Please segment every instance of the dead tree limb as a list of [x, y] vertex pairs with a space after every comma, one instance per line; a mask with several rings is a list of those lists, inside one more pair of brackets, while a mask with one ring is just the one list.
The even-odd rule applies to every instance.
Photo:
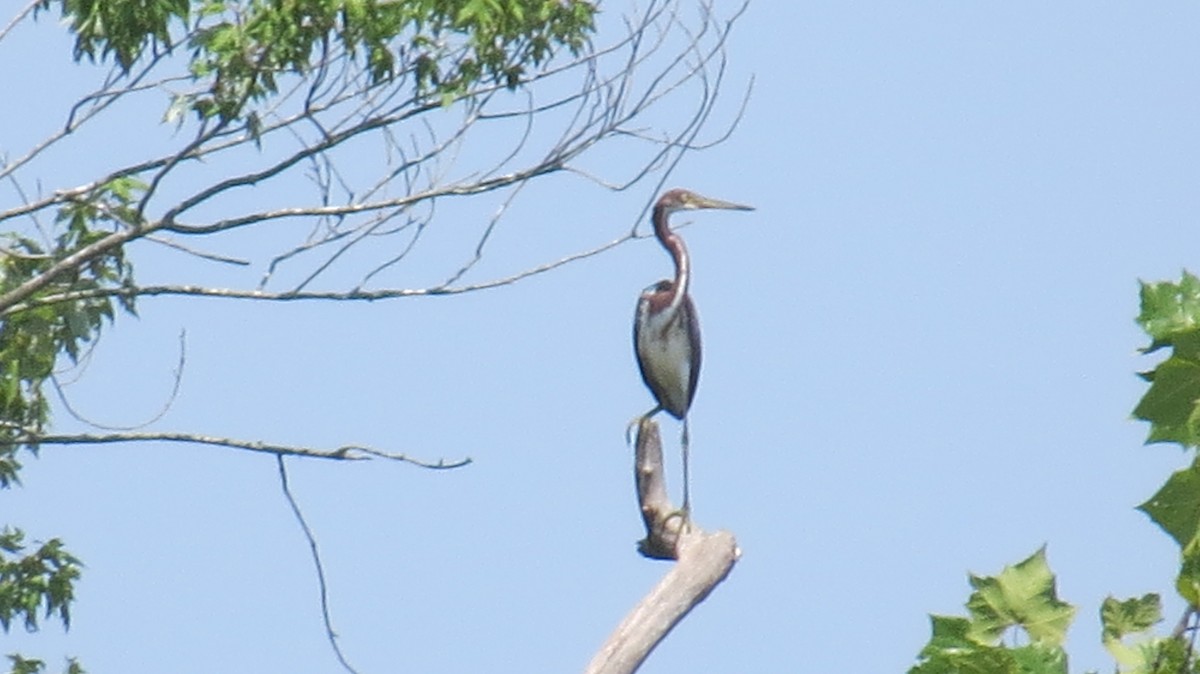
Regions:
[[[168, 432], [121, 432], [98, 434], [85, 433], [75, 434], [41, 434], [32, 429], [17, 428], [20, 432], [12, 440], [0, 441], [0, 449], [22, 445], [37, 447], [45, 445], [105, 444], [143, 442], [160, 442], [194, 444], [224, 447], [278, 455], [347, 461], [355, 461], [376, 458], [408, 463], [424, 468], [441, 470], [458, 468], [472, 463], [472, 459], [468, 457], [453, 460], [439, 459], [432, 461], [418, 459], [405, 454], [385, 451], [362, 445], [345, 445], [331, 449], [279, 444], [190, 433]], [[12, 424], [0, 421], [0, 427], [13, 428]]]
[[661, 439], [656, 422], [644, 418], [639, 425], [635, 457], [635, 478], [639, 504], [647, 530], [646, 538], [638, 543], [639, 551], [645, 556], [656, 559], [675, 559], [676, 564], [625, 618], [601, 648], [586, 669], [586, 674], [628, 674], [636, 671], [662, 639], [729, 574], [740, 555], [734, 536], [728, 532], [705, 533], [671, 504], [666, 490], [663, 467]]

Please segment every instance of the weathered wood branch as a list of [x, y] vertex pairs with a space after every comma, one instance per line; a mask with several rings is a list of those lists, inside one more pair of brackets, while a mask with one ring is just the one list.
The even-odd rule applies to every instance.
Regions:
[[656, 422], [643, 418], [638, 427], [635, 457], [635, 483], [647, 535], [637, 546], [644, 556], [656, 559], [674, 559], [677, 563], [625, 618], [601, 648], [585, 670], [585, 674], [629, 674], [637, 670], [661, 640], [729, 574], [741, 554], [733, 534], [723, 531], [705, 533], [672, 505], [667, 494], [663, 466], [661, 439]]
[[403, 454], [383, 451], [362, 445], [346, 445], [332, 449], [323, 449], [310, 447], [278, 444], [189, 433], [167, 432], [126, 432], [95, 434], [42, 434], [23, 429], [23, 433], [6, 442], [0, 442], [0, 448], [24, 445], [35, 447], [46, 445], [100, 444], [139, 442], [168, 442], [207, 445], [286, 456], [352, 461], [376, 458], [409, 463], [420, 467], [434, 469], [450, 469], [462, 467], [473, 462], [470, 458], [451, 460], [440, 459], [433, 461], [422, 460]]

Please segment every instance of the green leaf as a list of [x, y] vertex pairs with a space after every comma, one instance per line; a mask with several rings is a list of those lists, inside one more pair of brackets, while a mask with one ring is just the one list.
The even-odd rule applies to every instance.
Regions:
[[1159, 490], [1149, 500], [1138, 506], [1150, 519], [1172, 537], [1182, 549], [1194, 540], [1200, 530], [1200, 456], [1189, 467], [1175, 472]]
[[1193, 646], [1190, 639], [1182, 635], [1176, 637], [1157, 639], [1139, 649], [1139, 655], [1143, 664], [1141, 669], [1130, 670], [1135, 674], [1172, 674], [1190, 672], [1195, 672], [1195, 667], [1192, 663], [1193, 659]]
[[1049, 647], [1037, 643], [1012, 649], [1010, 651], [1022, 674], [1068, 674], [1068, 663], [1065, 651], [1059, 646]]
[[955, 616], [930, 615], [932, 636], [929, 643], [922, 652], [922, 654], [934, 652], [940, 650], [967, 649], [981, 645], [970, 637], [971, 623], [967, 618]]
[[1168, 282], [1148, 283], [1140, 282], [1141, 309], [1137, 321], [1155, 342], [1165, 342], [1178, 333], [1200, 329], [1200, 279], [1184, 270], [1180, 283], [1176, 284]]
[[972, 620], [972, 635], [979, 640], [996, 642], [1009, 627], [1022, 627], [1034, 643], [1055, 646], [1062, 645], [1076, 608], [1057, 599], [1054, 576], [1047, 565], [1044, 546], [1028, 558], [1011, 567], [1006, 566], [995, 578], [970, 575], [969, 579], [974, 591], [966, 604]]
[[1022, 674], [1022, 670], [1012, 652], [1007, 649], [993, 646], [976, 645], [966, 649], [950, 649], [933, 651], [924, 656], [919, 664], [909, 670], [909, 674]]
[[1176, 588], [1180, 595], [1192, 606], [1200, 606], [1200, 538], [1195, 538], [1184, 547], [1180, 571], [1176, 581]]
[[1002, 649], [992, 648], [987, 650], [939, 653], [931, 657], [909, 670], [909, 674], [1020, 674], [1020, 670], [1010, 654]]
[[1101, 607], [1102, 637], [1103, 644], [1120, 666], [1128, 670], [1137, 671], [1146, 667], [1154, 659], [1157, 649], [1153, 647], [1157, 640], [1152, 640], [1133, 646], [1126, 644], [1123, 640], [1126, 636], [1143, 634], [1162, 619], [1161, 601], [1159, 595], [1151, 593], [1143, 596], [1120, 601], [1110, 596], [1106, 598]]
[[1152, 423], [1146, 443], [1173, 442], [1190, 447], [1200, 445], [1200, 406], [1196, 405], [1200, 397], [1200, 363], [1173, 356], [1145, 377], [1151, 382], [1151, 386], [1134, 410], [1134, 417]]
[[1100, 610], [1104, 640], [1120, 639], [1128, 635], [1143, 632], [1162, 620], [1161, 600], [1158, 594], [1150, 593], [1143, 596], [1120, 601], [1110, 596], [1105, 599]]

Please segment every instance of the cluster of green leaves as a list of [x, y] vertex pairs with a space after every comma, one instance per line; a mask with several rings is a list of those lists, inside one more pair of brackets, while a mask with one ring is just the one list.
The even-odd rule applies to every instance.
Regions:
[[[1150, 385], [1134, 411], [1135, 416], [1150, 423], [1147, 443], [1173, 443], [1192, 450], [1200, 446], [1200, 279], [1185, 270], [1179, 282], [1141, 283], [1141, 311], [1137, 320], [1152, 340], [1144, 353], [1167, 351], [1166, 357], [1152, 370], [1141, 375]], [[1194, 612], [1200, 611], [1200, 456], [1194, 456], [1190, 466], [1174, 473], [1158, 491], [1139, 508], [1179, 545], [1181, 553], [1180, 571], [1176, 580], [1176, 590]], [[1189, 649], [1186, 655], [1195, 667], [1195, 656]]]
[[[909, 674], [956, 674], [960, 673], [1015, 674], [1067, 674], [1068, 658], [1063, 646], [1076, 609], [1057, 597], [1055, 577], [1048, 566], [1043, 548], [1018, 564], [1005, 568], [996, 576], [968, 576], [973, 590], [966, 604], [968, 617], [931, 615], [932, 637], [918, 656], [918, 663]], [[1147, 595], [1122, 601], [1108, 597], [1101, 607], [1102, 641], [1117, 662], [1120, 671], [1132, 674], [1176, 674], [1193, 671], [1187, 667], [1188, 643], [1177, 637], [1156, 637], [1148, 631], [1163, 619], [1159, 595]]]
[[[933, 616], [933, 635], [910, 674], [947, 674], [952, 672], [1066, 674], [1067, 657], [1061, 646], [1075, 609], [1055, 598], [1053, 578], [1042, 551], [993, 578], [970, 577], [974, 591], [967, 604], [969, 618]], [[1116, 661], [1118, 670], [1127, 674], [1188, 674], [1200, 672], [1191, 632], [1200, 629], [1200, 456], [1194, 457], [1190, 466], [1174, 473], [1140, 509], [1180, 546], [1181, 562], [1175, 585], [1177, 592], [1189, 605], [1184, 619], [1173, 633], [1162, 637], [1150, 631], [1163, 618], [1158, 594], [1123, 600], [1108, 597], [1101, 606], [1102, 642]], [[1147, 443], [1174, 443], [1192, 451], [1200, 446], [1200, 278], [1184, 271], [1179, 282], [1141, 283], [1141, 308], [1137, 321], [1152, 341], [1144, 353], [1168, 352], [1153, 370], [1140, 375], [1150, 386], [1134, 410], [1135, 417], [1151, 423]], [[1001, 643], [1002, 634], [1012, 629], [1028, 636], [1025, 645], [1011, 646]]]
[[[7, 656], [11, 664], [10, 674], [42, 674], [45, 670], [45, 663], [41, 660], [23, 657], [17, 654], [11, 654]], [[64, 671], [64, 674], [85, 674], [85, 671], [79, 663], [73, 658], [68, 658], [67, 663], [67, 667]]]
[[[40, 613], [47, 619], [56, 616], [67, 626], [70, 622], [70, 605], [74, 598], [74, 583], [80, 577], [81, 562], [65, 550], [61, 541], [55, 538], [29, 551], [21, 531], [7, 528], [0, 532], [0, 626], [7, 633], [15, 620], [22, 622], [27, 630], [37, 630]], [[18, 654], [9, 654], [10, 674], [40, 674], [45, 671], [45, 663], [41, 660], [24, 657]], [[84, 670], [74, 658], [67, 660], [66, 674], [83, 674]]]
[[1162, 282], [1141, 284], [1141, 311], [1137, 320], [1152, 340], [1144, 352], [1151, 353], [1170, 348], [1170, 354], [1153, 370], [1140, 375], [1151, 385], [1133, 412], [1135, 416], [1151, 424], [1147, 442], [1161, 442], [1176, 443], [1188, 448], [1200, 447], [1200, 279], [1184, 271], [1180, 283]]
[[[67, 19], [75, 36], [74, 56], [77, 61], [85, 57], [95, 62], [98, 51], [101, 61], [111, 56], [127, 72], [148, 46], [167, 46], [171, 45], [170, 28], [174, 20], [187, 20], [191, 0], [59, 0], [63, 17]], [[39, 12], [49, 9], [52, 0], [41, 0], [37, 8]]]
[[[8, 310], [0, 323], [0, 489], [15, 483], [20, 465], [15, 456], [20, 445], [36, 451], [36, 444], [27, 438], [41, 432], [48, 421], [49, 407], [43, 388], [61, 354], [75, 362], [85, 346], [98, 337], [104, 322], [113, 320], [114, 308], [111, 297], [99, 296], [39, 305], [42, 298], [132, 285], [132, 269], [119, 246], [64, 269], [20, 306]], [[0, 296], [42, 275], [62, 260], [96, 244], [109, 234], [112, 222], [126, 223], [135, 216], [134, 201], [144, 186], [132, 178], [120, 178], [98, 188], [59, 209], [55, 240], [45, 243], [9, 231], [0, 237]], [[133, 298], [122, 295], [117, 298], [126, 311], [134, 311]]]
[[1182, 563], [1176, 582], [1176, 590], [1193, 607], [1200, 606], [1200, 457], [1187, 468], [1175, 472], [1159, 490], [1139, 508], [1176, 541], [1180, 547]]
[[1119, 601], [1109, 596], [1101, 606], [1102, 642], [1117, 663], [1120, 670], [1125, 672], [1176, 673], [1192, 671], [1195, 667], [1189, 668], [1190, 648], [1189, 642], [1176, 635], [1165, 637], [1156, 636], [1150, 632], [1152, 627], [1163, 620], [1161, 602], [1159, 595], [1151, 593], [1142, 597]]
[[46, 619], [57, 615], [66, 626], [70, 624], [70, 604], [74, 598], [74, 581], [79, 578], [81, 563], [64, 549], [61, 541], [54, 539], [40, 545], [36, 550], [27, 553], [23, 532], [6, 527], [0, 534], [0, 625], [7, 633], [15, 617], [22, 619], [26, 630], [37, 630], [39, 612], [43, 607]]
[[[422, 26], [409, 45], [418, 55], [417, 83], [419, 87], [432, 87], [444, 95], [458, 95], [477, 81], [488, 79], [514, 89], [518, 86], [530, 66], [540, 66], [560, 47], [566, 47], [573, 56], [580, 52], [594, 28], [596, 3], [583, 0], [452, 0], [454, 1], [412, 3], [425, 5], [430, 21]], [[456, 37], [464, 39], [469, 47], [470, 54], [461, 60], [438, 67]], [[436, 6], [441, 11], [427, 11]]]
[[[596, 3], [586, 0], [196, 0], [60, 0], [62, 12], [76, 36], [75, 59], [112, 57], [127, 72], [148, 47], [172, 47], [171, 28], [176, 22], [186, 34], [191, 56], [190, 71], [206, 90], [179, 99], [172, 108], [189, 107], [202, 117], [229, 120], [245, 115], [247, 105], [277, 93], [280, 74], [308, 74], [335, 43], [355, 58], [360, 55], [373, 84], [388, 81], [404, 70], [411, 71], [419, 94], [441, 96], [443, 102], [450, 102], [480, 82], [495, 82], [515, 89], [531, 67], [542, 65], [561, 47], [577, 55], [594, 29]], [[41, 9], [49, 8], [51, 0], [42, 0]]]
[[[133, 296], [102, 293], [133, 285], [132, 269], [121, 247], [99, 246], [116, 228], [138, 225], [136, 203], [146, 186], [131, 178], [117, 178], [69, 201], [58, 211], [52, 238], [39, 240], [13, 232], [0, 233], [0, 297], [40, 278], [46, 281], [36, 292], [0, 315], [0, 489], [19, 483], [18, 449], [37, 450], [37, 438], [49, 423], [49, 404], [43, 389], [62, 355], [75, 363], [88, 344], [97, 340], [105, 323], [113, 321], [116, 302], [127, 312], [134, 312]], [[38, 629], [38, 609], [44, 607], [46, 619], [55, 616], [69, 626], [69, 606], [74, 597], [74, 584], [80, 573], [80, 562], [64, 549], [62, 542], [55, 538], [26, 554], [23, 531], [6, 527], [0, 534], [0, 626], [7, 632], [14, 618], [21, 618], [27, 630]], [[11, 654], [12, 672], [42, 672], [45, 663]], [[77, 662], [69, 661], [67, 672], [83, 672]], [[75, 264], [61, 265], [67, 259], [79, 260]]]
[[[1046, 563], [1044, 549], [993, 577], [970, 575], [969, 580], [973, 590], [966, 605], [969, 617], [931, 615], [933, 637], [918, 655], [918, 664], [910, 670], [910, 674], [948, 674], [957, 672], [1034, 673], [1066, 673], [1067, 658], [1062, 646], [1076, 609], [1057, 598], [1054, 577]], [[1027, 638], [1025, 645], [1010, 647], [1003, 644], [1002, 637], [1011, 630], [1021, 630]]]

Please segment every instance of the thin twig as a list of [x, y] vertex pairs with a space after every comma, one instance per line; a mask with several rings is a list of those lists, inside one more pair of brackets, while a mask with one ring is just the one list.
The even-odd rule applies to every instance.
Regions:
[[301, 512], [299, 505], [290, 488], [288, 476], [283, 455], [277, 455], [276, 458], [282, 492], [308, 544], [317, 578], [321, 611], [327, 638], [336, 658], [344, 669], [351, 674], [357, 674], [357, 670], [351, 665], [340, 647], [337, 634], [333, 627], [328, 598], [328, 588], [324, 568], [314, 533]]
[[252, 263], [248, 260], [199, 250], [185, 245], [165, 237], [155, 236], [146, 236], [145, 240], [174, 249], [195, 257], [216, 262], [237, 266], [250, 266]]
[[173, 382], [172, 389], [166, 400], [158, 411], [144, 422], [128, 426], [122, 426], [106, 425], [85, 417], [71, 404], [64, 390], [65, 385], [60, 382], [58, 376], [52, 376], [51, 380], [60, 401], [69, 414], [74, 418], [92, 427], [103, 430], [116, 431], [131, 431], [147, 427], [163, 418], [169, 411], [177, 398], [180, 391], [183, 373], [186, 362], [186, 331], [181, 329], [179, 337], [179, 356], [177, 365], [173, 375]]
[[41, 2], [41, 0], [33, 0], [15, 15], [13, 19], [0, 30], [0, 42], [10, 33], [12, 29], [33, 12]]

